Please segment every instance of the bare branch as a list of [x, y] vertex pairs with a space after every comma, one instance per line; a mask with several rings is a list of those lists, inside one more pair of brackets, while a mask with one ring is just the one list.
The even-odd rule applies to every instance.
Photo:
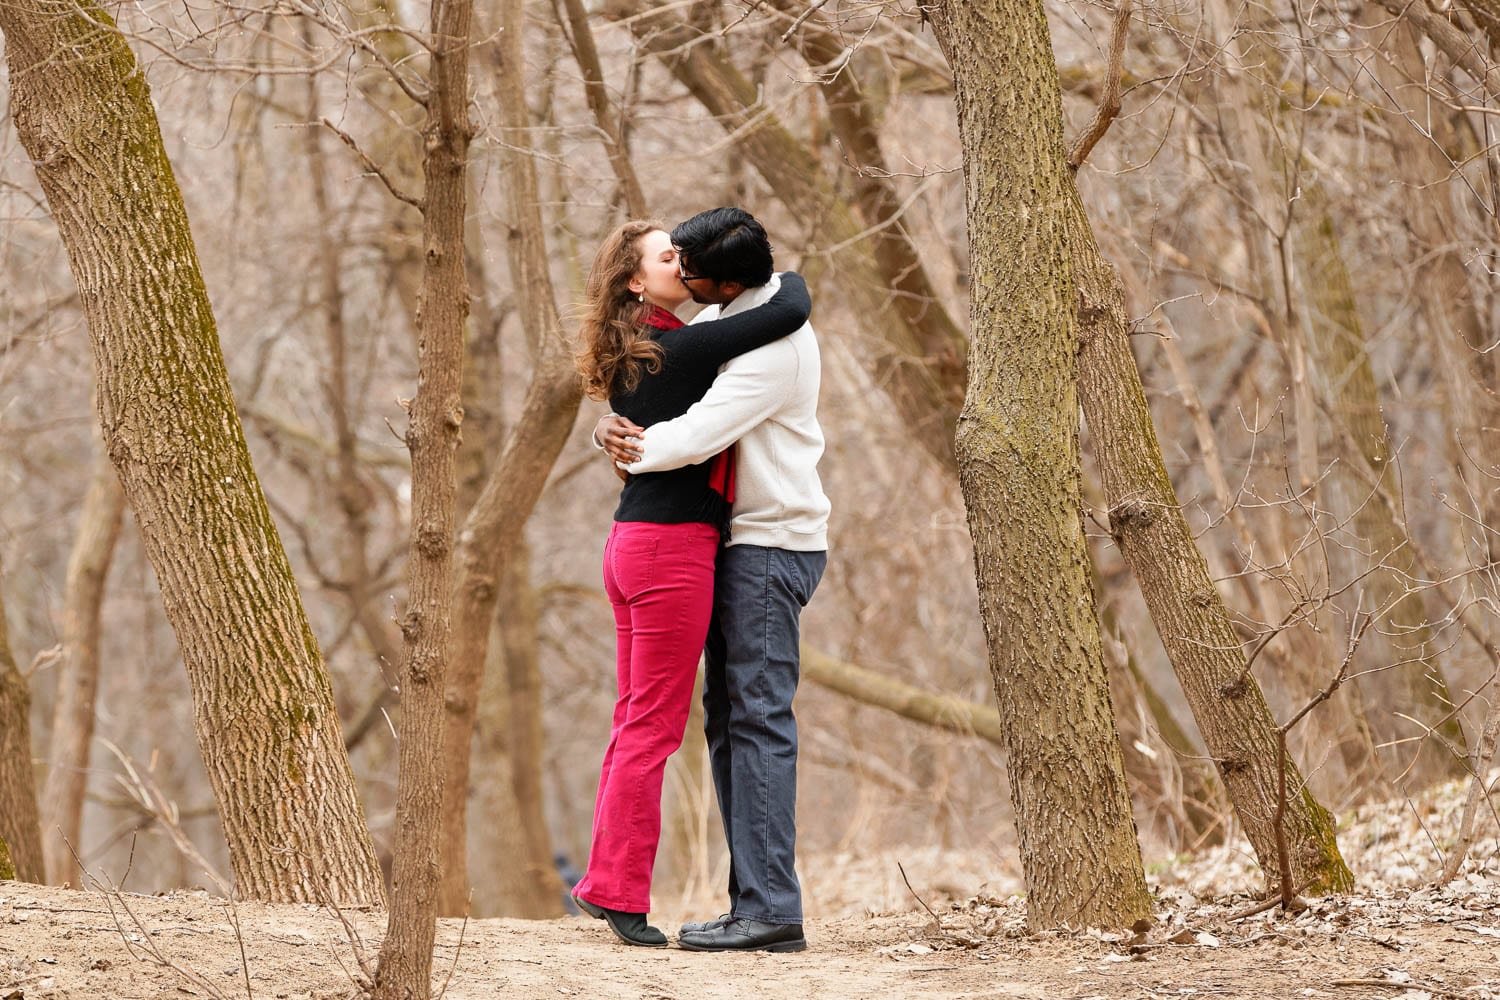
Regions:
[[425, 212], [425, 200], [409, 194], [399, 187], [391, 177], [362, 150], [354, 138], [324, 117], [320, 122], [336, 134], [359, 158], [366, 171], [377, 177], [395, 198], [415, 208], [420, 212]]
[[797, 31], [813, 14], [827, 4], [828, 0], [816, 0], [796, 18], [788, 29], [780, 36], [779, 41], [785, 45]]
[[1118, 0], [1111, 37], [1108, 62], [1105, 72], [1105, 88], [1094, 115], [1076, 140], [1068, 156], [1068, 167], [1076, 172], [1118, 116], [1121, 108], [1121, 85], [1123, 69], [1123, 58], [1134, 0]]

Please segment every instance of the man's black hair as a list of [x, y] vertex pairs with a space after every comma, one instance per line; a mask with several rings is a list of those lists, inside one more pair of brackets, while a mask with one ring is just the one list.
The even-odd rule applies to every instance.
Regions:
[[721, 207], [702, 212], [682, 222], [671, 232], [671, 239], [684, 259], [684, 266], [692, 273], [720, 282], [736, 282], [748, 288], [763, 286], [769, 282], [773, 272], [773, 250], [763, 226], [749, 213], [738, 207]]

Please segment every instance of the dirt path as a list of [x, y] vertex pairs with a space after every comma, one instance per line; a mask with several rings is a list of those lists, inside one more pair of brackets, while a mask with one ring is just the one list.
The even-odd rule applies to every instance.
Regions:
[[[1293, 920], [1270, 914], [1225, 924], [1226, 907], [1175, 908], [1165, 899], [1161, 925], [1136, 944], [1093, 933], [1071, 938], [1022, 934], [1019, 903], [976, 899], [940, 911], [941, 929], [924, 913], [814, 921], [807, 926], [812, 948], [801, 955], [715, 955], [621, 948], [596, 921], [577, 918], [550, 922], [487, 920], [469, 923], [454, 967], [459, 922], [444, 921], [439, 931], [438, 982], [454, 969], [447, 996], [456, 1000], [575, 997], [668, 1000], [791, 1000], [811, 997], [1010, 998], [1321, 997], [1500, 998], [1500, 883], [1478, 879], [1449, 892], [1396, 894], [1325, 901]], [[99, 894], [0, 882], [0, 1000], [247, 996], [235, 918], [239, 921], [254, 999], [333, 1000], [350, 995], [355, 946], [338, 917], [310, 906], [242, 904], [232, 913], [223, 900], [199, 893], [109, 898]], [[383, 923], [376, 913], [350, 912], [349, 925], [372, 954]]]

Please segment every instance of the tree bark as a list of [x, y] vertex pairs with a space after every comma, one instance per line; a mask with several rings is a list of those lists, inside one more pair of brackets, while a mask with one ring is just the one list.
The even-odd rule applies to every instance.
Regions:
[[50, 741], [49, 770], [42, 801], [43, 842], [48, 882], [82, 887], [82, 875], [73, 852], [81, 850], [81, 823], [95, 719], [95, 707], [100, 671], [101, 615], [107, 576], [122, 525], [125, 501], [115, 469], [105, 454], [98, 455], [80, 515], [66, 576], [64, 600], [63, 647]]
[[1031, 926], [1128, 926], [1149, 919], [1150, 908], [1109, 697], [1080, 514], [1076, 365], [1078, 318], [1067, 219], [1072, 188], [1063, 146], [1061, 98], [1046, 19], [1040, 0], [943, 0], [929, 12], [954, 71], [960, 133], [964, 149], [968, 220], [973, 272], [968, 389], [955, 444], [973, 542], [981, 608], [1000, 713], [1005, 724], [1010, 777], [1028, 905]]
[[459, 533], [454, 590], [452, 666], [446, 696], [448, 719], [444, 750], [444, 778], [455, 791], [443, 809], [442, 824], [444, 869], [440, 908], [446, 914], [461, 913], [468, 892], [466, 817], [459, 791], [468, 787], [475, 714], [504, 559], [517, 542], [576, 418], [582, 394], [558, 313], [548, 270], [549, 258], [538, 201], [535, 161], [527, 154], [529, 118], [524, 99], [521, 0], [504, 0], [496, 75], [502, 116], [510, 137], [506, 168], [512, 224], [508, 249], [523, 325], [537, 347], [536, 362], [520, 416], [491, 475]]
[[93, 0], [24, 0], [0, 6], [0, 28], [6, 38], [16, 128], [33, 161], [68, 253], [93, 342], [104, 440], [144, 539], [192, 684], [199, 744], [215, 795], [239, 891], [251, 899], [379, 903], [384, 887], [342, 741], [329, 678], [246, 448], [182, 199], [165, 152], [144, 75], [109, 15]]
[[[1111, 699], [1115, 712], [1125, 769], [1130, 780], [1138, 815], [1144, 812], [1179, 851], [1192, 851], [1224, 842], [1227, 806], [1214, 769], [1204, 764], [1193, 751], [1193, 746], [1157, 692], [1151, 687], [1122, 643], [1106, 631], [1102, 641], [1109, 673]], [[1170, 823], [1157, 818], [1164, 811], [1170, 816]]]
[[0, 598], [0, 877], [40, 883], [46, 878], [42, 846], [29, 720], [30, 697], [27, 683], [18, 670], [10, 648], [4, 602]]
[[[1276, 813], [1279, 794], [1276, 725], [1257, 682], [1249, 675], [1244, 651], [1204, 559], [1192, 537], [1167, 471], [1128, 338], [1123, 290], [1114, 269], [1101, 256], [1075, 186], [1065, 201], [1068, 235], [1077, 272], [1082, 331], [1079, 352], [1080, 394], [1105, 488], [1111, 533], [1137, 580], [1209, 752], [1268, 879], [1275, 882], [1277, 867]], [[1337, 849], [1332, 816], [1315, 800], [1294, 762], [1287, 760], [1285, 774], [1289, 797], [1284, 820], [1297, 887], [1314, 893], [1351, 888], [1352, 878]]]
[[374, 1000], [406, 1000], [429, 997], [433, 948], [441, 882], [440, 822], [444, 791], [444, 694], [451, 649], [452, 574], [455, 532], [456, 456], [461, 426], [464, 342], [469, 303], [465, 247], [468, 154], [473, 131], [469, 115], [469, 54], [472, 0], [433, 0], [431, 11], [432, 52], [429, 71], [423, 160], [422, 239], [425, 257], [418, 317], [418, 382], [405, 439], [412, 458], [411, 524], [407, 568], [407, 606], [400, 623], [405, 645], [402, 671], [395, 856], [392, 871], [392, 901], [373, 991]]

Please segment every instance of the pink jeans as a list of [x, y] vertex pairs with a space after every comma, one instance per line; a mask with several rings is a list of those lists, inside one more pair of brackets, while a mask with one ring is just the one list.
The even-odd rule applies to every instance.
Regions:
[[605, 546], [603, 572], [605, 587], [614, 611], [617, 635], [617, 694], [610, 738], [601, 767], [587, 873], [574, 889], [577, 896], [598, 906], [629, 912], [649, 913], [651, 879], [661, 829], [661, 791], [666, 760], [682, 743], [699, 660], [710, 620], [719, 532], [711, 525], [616, 522]]

